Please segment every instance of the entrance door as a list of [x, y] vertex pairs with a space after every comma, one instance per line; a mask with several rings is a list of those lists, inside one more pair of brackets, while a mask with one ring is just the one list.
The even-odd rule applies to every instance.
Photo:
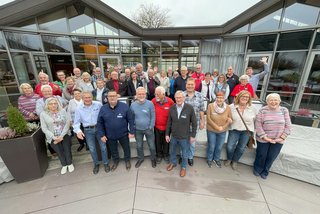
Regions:
[[309, 109], [313, 111], [320, 111], [320, 51], [317, 51], [312, 53], [309, 61], [307, 65], [305, 73], [302, 76], [302, 80], [297, 91], [298, 93], [295, 101], [293, 105], [293, 110], [297, 110], [300, 108], [305, 108]]
[[[245, 62], [246, 68], [251, 66], [253, 70], [253, 74], [257, 74], [263, 71], [264, 67], [262, 63], [260, 61], [262, 57], [266, 57], [268, 58], [269, 72], [271, 73], [270, 63], [271, 61], [271, 54], [248, 54], [246, 57], [246, 64]], [[267, 86], [266, 88], [268, 78], [266, 77], [268, 76], [267, 74], [264, 78], [260, 79], [258, 87], [256, 93], [257, 95], [261, 100], [265, 98], [266, 94]]]
[[66, 76], [71, 76], [73, 71], [73, 65], [71, 55], [48, 55], [48, 58], [53, 80], [56, 81], [57, 79], [56, 72], [60, 70], [62, 70], [65, 72]]
[[109, 68], [110, 72], [111, 70], [112, 72], [114, 67], [119, 65], [120, 61], [120, 57], [118, 56], [100, 56], [101, 66], [103, 70], [103, 71], [107, 71]]

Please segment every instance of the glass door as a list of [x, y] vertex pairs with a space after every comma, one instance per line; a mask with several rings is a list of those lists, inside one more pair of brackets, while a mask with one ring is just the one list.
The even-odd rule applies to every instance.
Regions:
[[114, 67], [119, 65], [120, 63], [120, 57], [118, 56], [100, 56], [101, 66], [101, 67], [103, 70], [104, 71], [111, 71], [109, 72], [113, 71]]
[[[253, 71], [253, 75], [261, 72], [264, 70], [264, 66], [262, 62], [259, 61], [264, 57], [268, 58], [267, 62], [269, 66], [269, 72], [271, 72], [270, 67], [271, 58], [272, 54], [248, 54], [246, 57], [244, 75], [247, 67], [252, 67]], [[266, 75], [260, 79], [256, 93], [257, 96], [262, 100], [264, 99], [266, 95], [268, 75]]]
[[302, 76], [302, 80], [297, 91], [297, 96], [295, 101], [293, 105], [293, 109], [296, 110], [303, 108], [305, 108], [314, 111], [320, 112], [320, 52], [318, 51], [312, 53], [309, 61], [306, 68], [305, 72]]

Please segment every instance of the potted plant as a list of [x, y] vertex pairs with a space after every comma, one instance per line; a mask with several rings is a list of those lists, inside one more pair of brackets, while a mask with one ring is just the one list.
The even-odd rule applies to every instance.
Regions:
[[308, 109], [302, 108], [297, 111], [294, 111], [290, 112], [291, 123], [304, 126], [315, 127], [319, 127], [319, 123], [320, 119], [319, 115], [313, 113]]
[[0, 155], [12, 175], [18, 183], [27, 181], [39, 178], [43, 176], [45, 172], [48, 167], [47, 150], [45, 141], [45, 137], [38, 125], [31, 123], [27, 123], [20, 111], [17, 108], [10, 105], [7, 109], [7, 119], [9, 127], [0, 128]]

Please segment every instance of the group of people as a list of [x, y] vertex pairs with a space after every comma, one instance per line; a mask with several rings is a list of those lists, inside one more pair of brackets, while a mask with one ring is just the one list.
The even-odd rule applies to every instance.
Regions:
[[[180, 176], [185, 177], [187, 165], [193, 166], [197, 139], [200, 130], [206, 128], [208, 145], [207, 150], [207, 163], [210, 168], [214, 163], [219, 169], [222, 165], [220, 158], [222, 148], [228, 132], [227, 147], [227, 159], [224, 164], [229, 165], [235, 170], [248, 142], [250, 132], [256, 133], [257, 147], [253, 174], [263, 178], [267, 178], [271, 165], [279, 153], [286, 138], [290, 133], [291, 125], [288, 109], [280, 106], [280, 95], [272, 93], [267, 96], [267, 105], [261, 108], [258, 113], [251, 102], [256, 96], [255, 91], [258, 85], [259, 80], [268, 73], [268, 65], [263, 57], [264, 71], [253, 76], [252, 68], [247, 68], [246, 75], [239, 77], [233, 73], [232, 67], [228, 68], [226, 76], [215, 71], [213, 76], [208, 72], [204, 74], [200, 64], [196, 64], [196, 71], [190, 74], [186, 66], [181, 67], [180, 72], [168, 70], [168, 75], [163, 71], [157, 72], [157, 68], [149, 68], [145, 73], [141, 64], [137, 64], [134, 70], [126, 68], [123, 81], [119, 77], [119, 72], [115, 70], [111, 72], [111, 79], [106, 82], [102, 70], [93, 63], [93, 75], [86, 72], [81, 73], [80, 68], [74, 68], [72, 77], [66, 77], [63, 71], [57, 71], [58, 83], [51, 83], [47, 74], [39, 72], [39, 84], [33, 89], [27, 82], [20, 85], [21, 95], [18, 101], [19, 108], [27, 121], [39, 121], [46, 138], [50, 152], [58, 156], [62, 166], [61, 174], [74, 171], [71, 148], [71, 137], [73, 132], [79, 142], [78, 152], [82, 150], [86, 144], [93, 161], [93, 173], [97, 174], [102, 162], [105, 172], [114, 171], [118, 166], [120, 159], [118, 148], [119, 143], [123, 150], [126, 170], [131, 170], [131, 155], [129, 143], [130, 138], [135, 138], [138, 157], [135, 167], [139, 168], [144, 161], [143, 140], [145, 136], [150, 152], [151, 167], [155, 167], [163, 161], [168, 164], [166, 170], [171, 171], [180, 163]], [[128, 95], [135, 98], [129, 105], [120, 101], [119, 98]], [[113, 165], [109, 164], [111, 158]], [[180, 151], [176, 151], [179, 145]]]

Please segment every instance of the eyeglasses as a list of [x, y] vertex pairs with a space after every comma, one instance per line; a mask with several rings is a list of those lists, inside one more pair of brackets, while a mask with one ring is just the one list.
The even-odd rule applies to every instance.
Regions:
[[242, 96], [239, 98], [244, 98], [249, 99], [251, 97], [247, 96]]

